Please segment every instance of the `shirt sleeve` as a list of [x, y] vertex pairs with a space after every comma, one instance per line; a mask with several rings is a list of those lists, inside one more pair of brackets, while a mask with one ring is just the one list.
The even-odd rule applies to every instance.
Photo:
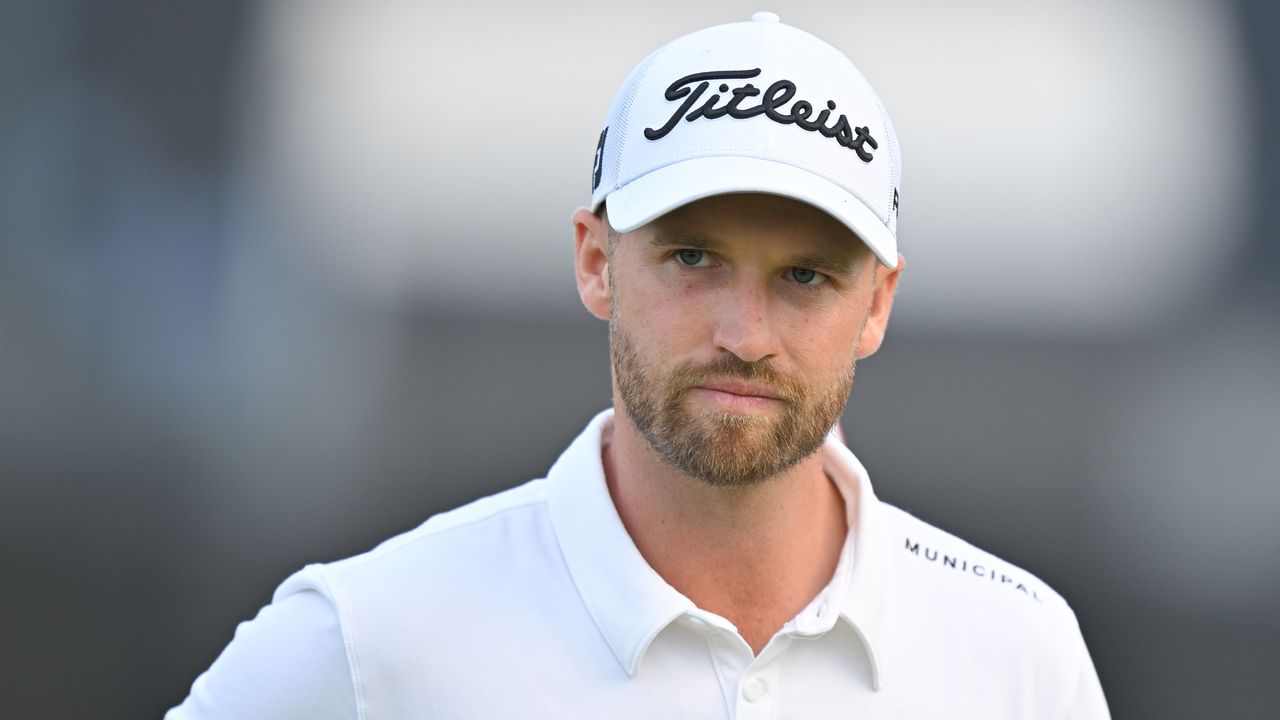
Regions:
[[1086, 649], [1076, 685], [1075, 692], [1065, 718], [1069, 720], [1110, 720], [1109, 709], [1094, 665]]
[[164, 720], [358, 720], [354, 685], [337, 611], [328, 599], [315, 590], [305, 590], [282, 597], [262, 609], [254, 620], [239, 624], [233, 639], [208, 670], [197, 678], [186, 701], [167, 712]]

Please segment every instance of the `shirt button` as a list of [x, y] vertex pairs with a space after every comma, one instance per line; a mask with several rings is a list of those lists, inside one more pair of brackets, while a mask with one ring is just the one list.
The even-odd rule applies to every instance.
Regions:
[[819, 619], [824, 618], [827, 614], [829, 607], [828, 603], [824, 601], [818, 607], [816, 615]]
[[744, 699], [748, 702], [754, 703], [767, 695], [769, 691], [767, 682], [757, 677], [750, 679], [744, 683], [742, 691]]

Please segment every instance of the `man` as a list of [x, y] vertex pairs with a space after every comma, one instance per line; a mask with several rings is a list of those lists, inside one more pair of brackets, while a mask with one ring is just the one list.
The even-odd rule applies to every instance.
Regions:
[[617, 94], [595, 154], [592, 206], [574, 212], [577, 286], [588, 311], [610, 323], [614, 409], [598, 415], [543, 478], [444, 514], [362, 556], [299, 571], [236, 637], [170, 718], [652, 717], [1105, 718], [1108, 710], [1073, 614], [1064, 601], [1031, 575], [875, 499], [867, 473], [833, 431], [851, 389], [856, 361], [878, 350], [904, 264], [896, 243], [900, 156], [890, 123], [872, 89], [844, 55], [766, 12], [748, 22], [718, 26], [678, 39], [642, 61]]

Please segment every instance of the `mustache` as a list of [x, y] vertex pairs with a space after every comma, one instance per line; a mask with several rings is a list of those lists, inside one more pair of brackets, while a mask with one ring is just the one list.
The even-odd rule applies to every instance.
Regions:
[[749, 362], [730, 354], [706, 364], [683, 363], [672, 372], [671, 380], [675, 390], [680, 393], [691, 388], [719, 380], [737, 380], [762, 385], [785, 401], [797, 401], [806, 394], [803, 385], [779, 371], [767, 362]]

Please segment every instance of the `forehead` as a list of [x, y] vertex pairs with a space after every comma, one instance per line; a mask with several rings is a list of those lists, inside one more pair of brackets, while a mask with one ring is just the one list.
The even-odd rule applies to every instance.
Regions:
[[848, 227], [825, 212], [805, 203], [790, 198], [760, 193], [735, 193], [700, 199], [669, 212], [635, 232], [652, 240], [698, 238], [722, 244], [743, 244], [758, 243], [769, 248], [852, 255], [870, 252]]

